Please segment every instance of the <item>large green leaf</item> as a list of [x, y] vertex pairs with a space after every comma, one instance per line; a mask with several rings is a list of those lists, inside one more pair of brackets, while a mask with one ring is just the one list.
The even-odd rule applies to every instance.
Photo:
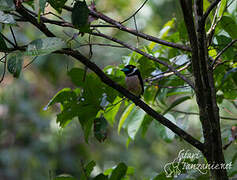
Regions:
[[0, 11], [0, 23], [7, 24], [16, 24], [16, 23], [12, 15], [8, 14], [6, 14], [2, 11]]
[[75, 101], [77, 98], [77, 97], [76, 93], [69, 88], [65, 88], [61, 90], [60, 90], [49, 102], [44, 108], [44, 110], [47, 110], [49, 106], [50, 106], [56, 103], [61, 103], [63, 105], [71, 101]]
[[166, 38], [169, 32], [173, 27], [174, 26], [175, 18], [172, 18], [172, 20], [168, 21], [163, 27], [160, 32], [159, 38]]
[[166, 110], [162, 113], [164, 115], [165, 114], [178, 105], [182, 103], [187, 100], [188, 100], [192, 97], [188, 96], [184, 96], [184, 97], [177, 98]]
[[179, 55], [175, 57], [170, 59], [170, 63], [171, 62], [177, 65], [182, 65], [190, 61], [190, 57], [189, 59], [188, 55], [184, 54], [180, 55]]
[[141, 126], [142, 130], [142, 134], [144, 137], [150, 125], [153, 120], [153, 119], [150, 115], [146, 114], [144, 118]]
[[109, 179], [110, 180], [120, 180], [124, 177], [125, 177], [127, 170], [128, 167], [127, 166], [125, 163], [119, 163], [115, 169], [113, 171]]
[[223, 16], [220, 22], [221, 27], [234, 39], [236, 39], [237, 37], [237, 33], [236, 28], [237, 30], [237, 24], [233, 18], [229, 16]]
[[13, 74], [14, 77], [18, 78], [21, 72], [22, 68], [23, 59], [20, 53], [15, 53], [11, 56], [10, 57], [7, 62], [8, 62], [7, 65], [8, 71], [12, 74]]
[[45, 13], [44, 12], [47, 0], [39, 0], [40, 13], [41, 12]]
[[3, 51], [8, 49], [6, 44], [1, 33], [0, 34], [0, 50], [4, 50]]
[[94, 135], [99, 142], [103, 142], [107, 137], [107, 128], [108, 124], [106, 120], [103, 116], [99, 116], [101, 117], [95, 119], [94, 122]]
[[[226, 47], [232, 40], [232, 38], [222, 35], [218, 35], [220, 36], [216, 36], [216, 39], [218, 43], [218, 48], [222, 49]], [[224, 59], [222, 60], [227, 60], [229, 61], [235, 58], [236, 54], [235, 50], [234, 52], [234, 47], [232, 46], [230, 47], [220, 56]]]
[[[85, 80], [84, 78], [85, 70], [80, 68], [72, 68], [68, 73], [69, 77], [70, 77], [72, 82], [77, 86], [80, 87], [84, 87], [85, 85]], [[86, 78], [87, 79], [91, 77], [87, 75]]]
[[91, 173], [96, 165], [95, 161], [93, 161], [89, 162], [84, 168], [84, 172], [86, 173], [82, 174], [82, 175], [80, 179], [81, 180], [88, 180], [89, 177]]
[[27, 51], [23, 54], [26, 55], [33, 56], [37, 56], [49, 54], [52, 52], [59, 50], [65, 47], [65, 43], [62, 39], [54, 37], [47, 37], [49, 38], [39, 39], [35, 40], [30, 43], [27, 48]]
[[226, 9], [227, 4], [227, 0], [221, 0], [220, 8], [219, 8], [217, 16], [219, 19], [221, 17]]
[[133, 109], [133, 110], [129, 116], [128, 117], [126, 121], [128, 122], [127, 125], [127, 129], [129, 137], [134, 140], [135, 139], [135, 135], [136, 135], [143, 121], [145, 115], [146, 115], [145, 111], [144, 111], [140, 108], [135, 106]]
[[93, 180], [108, 180], [108, 177], [101, 173], [102, 174], [100, 174], [93, 178]]
[[48, 2], [60, 15], [62, 11], [62, 9], [67, 1], [68, 0], [48, 0]]
[[15, 7], [14, 0], [0, 0], [0, 10], [3, 11], [14, 11], [15, 9]]
[[60, 175], [53, 179], [54, 180], [75, 180], [77, 179], [71, 176], [72, 175], [63, 174], [61, 175]]
[[123, 113], [119, 121], [118, 130], [118, 134], [119, 134], [122, 127], [125, 122], [125, 121], [133, 109], [133, 107], [136, 105], [134, 104], [130, 104]]
[[114, 124], [116, 115], [117, 115], [117, 113], [119, 110], [121, 104], [120, 101], [121, 103], [121, 98], [119, 97], [117, 97], [114, 101], [112, 105], [107, 107], [105, 111], [105, 114], [104, 115], [106, 119], [107, 119], [111, 126]]
[[223, 79], [222, 80], [221, 86], [226, 82], [230, 80], [228, 79], [235, 76], [236, 78], [237, 72], [237, 68], [234, 68], [230, 70], [225, 74]]
[[100, 109], [97, 105], [96, 107], [93, 103], [88, 102], [84, 102], [80, 104], [77, 109], [78, 118], [81, 125], [84, 133], [85, 141], [88, 142], [89, 135], [91, 134], [93, 123], [95, 118], [97, 114]]
[[89, 30], [89, 25], [88, 20], [89, 14], [89, 10], [85, 1], [76, 1], [73, 7], [72, 12], [71, 19], [72, 23], [76, 28], [80, 29], [81, 32], [88, 32]]

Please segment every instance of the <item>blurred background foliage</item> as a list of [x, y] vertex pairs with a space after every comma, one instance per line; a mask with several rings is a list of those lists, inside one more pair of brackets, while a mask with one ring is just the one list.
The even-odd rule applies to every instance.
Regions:
[[[72, 67], [84, 68], [80, 64], [66, 56], [58, 55], [47, 55], [39, 57], [29, 66], [23, 69], [19, 79], [15, 79], [8, 73], [1, 84], [0, 95], [0, 179], [7, 180], [23, 179], [28, 180], [32, 179], [41, 180], [50, 179], [56, 175], [65, 173], [70, 174], [77, 178], [82, 174], [83, 166], [93, 159], [97, 164], [92, 173], [93, 176], [120, 163], [124, 162], [135, 169], [131, 179], [150, 179], [162, 171], [165, 164], [174, 160], [181, 149], [189, 149], [196, 152], [190, 145], [176, 137], [168, 130], [156, 122], [152, 122], [144, 137], [140, 129], [134, 141], [128, 138], [127, 131], [123, 129], [119, 135], [117, 134], [118, 121], [122, 113], [116, 116], [115, 124], [110, 125], [107, 139], [100, 144], [95, 138], [90, 137], [87, 144], [84, 139], [84, 134], [78, 121], [72, 121], [64, 128], [60, 128], [56, 121], [56, 116], [60, 111], [60, 105], [55, 105], [47, 111], [42, 110], [57, 92], [66, 87], [75, 88], [68, 73]], [[139, 30], [146, 33], [175, 42], [188, 43], [180, 9], [179, 2], [175, 0], [150, 0], [136, 16]], [[146, 64], [146, 59], [123, 48], [111, 48], [104, 53], [104, 47], [94, 46], [92, 60], [102, 68], [112, 64], [112, 69], [120, 64], [125, 64], [129, 62], [136, 65], [141, 69], [146, 66], [142, 71], [143, 78], [147, 78], [157, 67], [164, 72], [165, 68], [156, 64]], [[227, 83], [223, 84], [224, 75], [230, 70], [236, 67], [236, 55], [237, 49], [235, 45], [232, 50], [223, 55], [224, 60], [232, 60], [224, 66], [219, 66], [216, 70], [216, 84], [222, 91], [218, 94], [221, 116], [237, 117], [236, 104], [236, 89], [229, 90], [230, 83], [236, 82], [236, 76], [230, 76], [231, 80], [226, 79]], [[190, 90], [180, 89], [176, 92], [167, 88], [158, 88], [154, 86], [148, 86], [144, 96], [145, 100], [152, 103], [153, 92], [158, 92], [157, 101], [158, 105], [162, 107], [158, 111], [164, 110], [177, 99], [177, 93], [188, 91], [188, 100], [176, 107], [179, 111], [198, 112], [195, 102], [195, 98]], [[138, 0], [106, 0], [96, 0], [96, 9], [119, 21], [124, 20], [136, 10], [144, 1]], [[201, 138], [201, 127], [197, 116], [173, 112], [166, 115], [174, 119], [181, 126], [197, 138]], [[142, 48], [146, 46], [145, 50], [149, 51], [155, 55], [167, 61], [178, 56], [186, 61], [189, 57], [180, 57], [181, 51], [140, 41], [137, 47]], [[45, 37], [28, 23], [19, 23], [14, 29], [18, 44], [25, 44], [35, 39]], [[137, 39], [112, 28], [102, 30], [111, 35], [119, 38], [131, 44], [137, 44]], [[53, 30], [58, 36], [68, 40], [76, 32], [68, 28], [63, 29], [48, 25], [49, 29]], [[223, 27], [219, 27], [215, 41], [218, 51], [223, 48], [219, 45], [230, 37], [227, 28], [224, 32]], [[222, 120], [223, 141], [227, 143], [231, 134], [230, 129], [237, 121]], [[158, 87], [165, 87], [169, 85], [184, 86], [174, 76], [160, 81]], [[231, 145], [225, 152], [226, 162], [236, 160], [237, 145]], [[228, 15], [234, 17], [236, 24], [237, 6], [236, 1], [228, 7]], [[77, 43], [72, 42], [71, 46], [76, 47], [87, 42], [88, 37], [76, 37]], [[0, 28], [9, 39], [13, 40], [9, 28]], [[93, 42], [108, 43], [105, 39], [93, 37]], [[80, 47], [84, 55], [89, 56], [89, 47]], [[70, 21], [69, 13], [62, 11], [62, 17]], [[132, 19], [125, 24], [134, 29], [134, 23]], [[24, 64], [29, 63], [32, 59], [27, 56], [24, 60]], [[45, 11], [54, 11], [49, 5]], [[183, 73], [190, 73], [191, 69], [189, 69]], [[67, 5], [71, 5], [72, 1], [68, 1]], [[235, 162], [233, 170], [237, 170]]]

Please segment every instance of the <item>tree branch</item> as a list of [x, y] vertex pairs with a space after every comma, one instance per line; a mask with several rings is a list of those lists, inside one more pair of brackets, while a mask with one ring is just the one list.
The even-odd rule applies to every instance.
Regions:
[[219, 52], [214, 60], [211, 65], [213, 67], [214, 66], [216, 62], [223, 53], [230, 47], [235, 43], [237, 42], [237, 39], [234, 39], [236, 40], [232, 40], [228, 45], [225, 46], [227, 47], [225, 47]]
[[120, 23], [123, 24], [124, 23], [136, 15], [144, 6], [147, 2], [149, 0], [145, 0], [143, 4], [129, 17]]
[[[140, 37], [149, 41], [156, 42], [156, 43], [171, 47], [186, 51], [191, 51], [190, 47], [180, 44], [170, 42], [157, 38], [153, 36], [148, 35], [126, 27], [124, 26], [120, 23], [107, 16], [92, 9], [90, 9], [90, 15], [95, 16], [93, 17], [99, 18], [110, 24], [114, 25], [117, 29], [127, 32], [136, 36]], [[67, 6], [64, 6], [64, 9], [69, 10], [67, 11], [72, 11], [72, 8]]]
[[149, 54], [148, 54], [141, 50], [128, 44], [113, 37], [111, 37], [99, 32], [91, 32], [90, 34], [97, 36], [99, 36], [115, 42], [120, 44], [125, 47], [142, 55], [148, 58], [149, 59], [159, 63], [163, 65], [169, 69], [169, 70], [173, 72], [179, 77], [192, 87], [194, 90], [194, 86], [193, 82], [188, 79], [179, 72], [172, 66], [165, 62]]
[[211, 3], [213, 4], [211, 4], [203, 15], [202, 17], [202, 21], [205, 23], [206, 20], [211, 11], [214, 9], [221, 0], [215, 0], [215, 1]]
[[[199, 116], [200, 114], [196, 112], [189, 112], [177, 110], [171, 110], [171, 111], [184, 114], [189, 115], [195, 115]], [[222, 116], [220, 116], [221, 119], [226, 120], [230, 120], [237, 121], [237, 118], [228, 117]]]

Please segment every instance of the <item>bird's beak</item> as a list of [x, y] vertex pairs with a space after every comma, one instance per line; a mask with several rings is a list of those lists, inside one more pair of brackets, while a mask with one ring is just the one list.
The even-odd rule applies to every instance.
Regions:
[[130, 70], [128, 68], [124, 68], [120, 70], [124, 72], [126, 72]]

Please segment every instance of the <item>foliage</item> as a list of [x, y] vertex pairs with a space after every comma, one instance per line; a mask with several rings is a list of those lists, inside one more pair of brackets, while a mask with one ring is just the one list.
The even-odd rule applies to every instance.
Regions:
[[[140, 135], [146, 136], [149, 129], [154, 128], [161, 140], [169, 143], [175, 140], [179, 140], [172, 131], [156, 122], [140, 108], [130, 101], [123, 98], [121, 94], [102, 82], [100, 78], [94, 73], [83, 69], [80, 64], [79, 67], [74, 67], [69, 70], [67, 74], [72, 84], [68, 87], [59, 90], [51, 99], [43, 110], [49, 110], [53, 105], [60, 104], [60, 109], [57, 113], [57, 117], [56, 121], [61, 128], [66, 128], [76, 120], [80, 125], [84, 135], [84, 139], [88, 144], [93, 140], [92, 133], [98, 142], [103, 143], [108, 137], [109, 131], [115, 126], [119, 135], [122, 131], [126, 136], [128, 144], [140, 137]], [[171, 72], [167, 67], [157, 62], [150, 61], [146, 56], [133, 52], [123, 57], [123, 61], [118, 65], [109, 65], [103, 68], [103, 70], [109, 78], [121, 85], [125, 86], [124, 80], [126, 76], [119, 70], [127, 64], [132, 64], [138, 67], [144, 80], [146, 80], [144, 96], [141, 98], [149, 105], [172, 122], [183, 129], [192, 130], [193, 124], [187, 121], [180, 122], [180, 115], [173, 109], [178, 109], [180, 106], [190, 102], [195, 98], [193, 90], [182, 80], [178, 77], [173, 75], [166, 75]], [[217, 90], [217, 101], [220, 106], [227, 102], [230, 104], [237, 98], [237, 64], [236, 60], [237, 46], [235, 43], [217, 59], [217, 63], [214, 70], [215, 85]], [[45, 56], [70, 46], [65, 38], [47, 37], [49, 38], [35, 38], [32, 42], [28, 43], [24, 52], [14, 51], [8, 55], [7, 66], [8, 72], [12, 74], [14, 78], [19, 78], [25, 58], [29, 56]], [[219, 19], [213, 39], [210, 44], [208, 54], [212, 62], [217, 56], [218, 52], [227, 46], [232, 40], [237, 38], [237, 23], [234, 10], [232, 13], [227, 7], [227, 1], [222, 1], [218, 10], [217, 15]], [[140, 50], [160, 59], [177, 69], [183, 68], [181, 74], [185, 76], [191, 76], [193, 71], [190, 65], [190, 53], [171, 48], [153, 42], [139, 48]], [[92, 161], [83, 167], [81, 179], [107, 179], [112, 180], [127, 179], [134, 174], [134, 169], [128, 166], [124, 163], [119, 163], [116, 167], [107, 169], [101, 173], [93, 177], [91, 175], [96, 166], [96, 162]], [[159, 38], [169, 40], [170, 42], [188, 44], [188, 37], [183, 20], [172, 18], [164, 24], [159, 33]], [[92, 33], [91, 21], [89, 23], [89, 8], [86, 1], [75, 1], [72, 9], [71, 20], [74, 27], [80, 30], [80, 33]], [[0, 23], [11, 26], [16, 24], [16, 18], [7, 12], [16, 10], [13, 1], [0, 0]], [[56, 10], [60, 15], [67, 0], [55, 1], [48, 0], [49, 5]], [[4, 51], [9, 50], [8, 44], [0, 33], [0, 50]], [[39, 0], [39, 15], [45, 11], [47, 2], [45, 0]], [[61, 175], [54, 178], [56, 180], [74, 180], [75, 178], [70, 175]], [[153, 179], [167, 179], [163, 171]], [[210, 28], [215, 15], [213, 12], [209, 18], [210, 22], [206, 28]], [[205, 9], [211, 4], [207, 1], [205, 1]], [[236, 163], [236, 153], [233, 157], [233, 163]], [[202, 139], [200, 133], [197, 138]], [[228, 139], [228, 135], [222, 139]], [[189, 174], [186, 171], [182, 174]]]

